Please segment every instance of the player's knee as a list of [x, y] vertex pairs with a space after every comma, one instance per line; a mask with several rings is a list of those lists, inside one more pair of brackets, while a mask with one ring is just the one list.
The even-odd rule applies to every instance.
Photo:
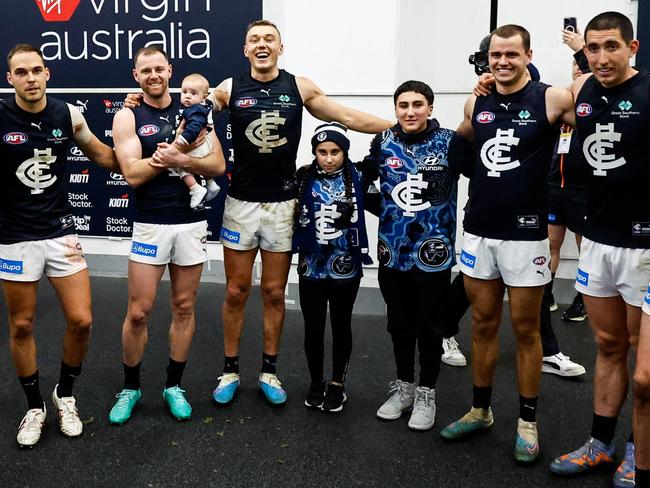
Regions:
[[225, 299], [227, 304], [231, 306], [243, 306], [249, 296], [251, 287], [250, 284], [246, 284], [231, 282], [229, 282], [226, 287], [226, 295]]
[[18, 317], [14, 316], [15, 317], [11, 317], [10, 325], [10, 331], [11, 337], [15, 340], [19, 340], [28, 338], [33, 335], [34, 325], [33, 316], [22, 316]]
[[87, 337], [90, 333], [92, 325], [92, 317], [90, 313], [82, 314], [69, 318], [68, 323], [68, 328], [71, 333], [76, 336], [83, 337]]
[[622, 360], [626, 360], [630, 344], [628, 337], [617, 337], [616, 335], [602, 332], [598, 332], [596, 335], [596, 343], [599, 355], [609, 358], [614, 359], [618, 358]]
[[152, 306], [150, 305], [136, 303], [129, 306], [128, 315], [127, 319], [134, 327], [145, 326], [147, 319], [150, 314], [152, 310]]
[[172, 300], [172, 313], [177, 317], [183, 317], [192, 316], [194, 309], [194, 295], [189, 296], [175, 297]]
[[263, 297], [265, 303], [270, 304], [274, 306], [280, 306], [284, 304], [285, 294], [284, 287], [279, 286], [275, 285], [262, 285], [261, 290]]
[[498, 329], [499, 323], [495, 320], [485, 320], [474, 322], [472, 326], [472, 335], [473, 339], [481, 342], [494, 340], [498, 334]]
[[540, 341], [540, 337], [539, 328], [534, 326], [530, 326], [526, 325], [528, 326], [514, 327], [514, 332], [517, 343], [521, 345], [532, 345], [539, 341]]
[[634, 377], [634, 390], [635, 400], [645, 405], [650, 405], [650, 370], [647, 369], [643, 370], [641, 368], [637, 368]]

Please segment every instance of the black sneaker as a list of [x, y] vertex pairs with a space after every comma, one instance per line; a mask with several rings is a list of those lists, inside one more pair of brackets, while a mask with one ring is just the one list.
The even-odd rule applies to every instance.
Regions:
[[323, 404], [323, 402], [325, 395], [325, 381], [319, 382], [312, 382], [309, 389], [305, 399], [304, 403], [307, 408], [320, 409]]
[[577, 322], [584, 321], [587, 316], [587, 314], [582, 298], [582, 294], [577, 294], [572, 303], [563, 314], [561, 318], [564, 321], [575, 321]]
[[550, 312], [555, 312], [558, 308], [558, 306], [553, 295], [552, 290], [552, 282], [547, 284], [544, 289], [543, 300], [542, 302], [543, 306], [548, 306]]
[[330, 412], [337, 412], [342, 411], [344, 403], [348, 400], [345, 391], [344, 386], [334, 384], [330, 383], [327, 387], [327, 391], [325, 397], [322, 407], [323, 411]]

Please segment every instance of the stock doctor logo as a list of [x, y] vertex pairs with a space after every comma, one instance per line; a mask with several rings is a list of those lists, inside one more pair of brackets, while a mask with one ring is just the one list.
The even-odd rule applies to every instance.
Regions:
[[493, 122], [495, 119], [495, 114], [491, 112], [487, 111], [484, 111], [477, 114], [476, 119], [477, 122], [483, 124], [487, 124]]
[[70, 20], [81, 0], [35, 0], [35, 1], [43, 18], [46, 22], [64, 22]]
[[27, 135], [21, 132], [12, 132], [5, 134], [3, 138], [4, 142], [13, 145], [17, 145], [25, 143], [28, 139]]
[[249, 97], [245, 97], [243, 98], [237, 99], [235, 102], [235, 106], [239, 108], [246, 108], [251, 107], [257, 104], [257, 100], [255, 98]]
[[587, 103], [580, 103], [576, 108], [576, 114], [580, 117], [584, 117], [589, 116], [592, 112], [593, 110], [591, 105]]
[[148, 124], [143, 126], [138, 129], [138, 134], [144, 137], [146, 137], [154, 135], [160, 132], [160, 128], [156, 125], [152, 124]]

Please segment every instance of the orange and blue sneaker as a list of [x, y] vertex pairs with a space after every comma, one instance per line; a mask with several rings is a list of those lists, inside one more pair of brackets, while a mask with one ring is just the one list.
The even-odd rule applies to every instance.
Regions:
[[602, 442], [592, 437], [582, 446], [577, 450], [554, 459], [550, 466], [550, 471], [557, 475], [566, 476], [581, 473], [595, 468], [599, 466], [606, 465], [613, 463], [613, 458], [615, 451], [614, 445], [606, 445]]
[[625, 451], [625, 455], [613, 477], [613, 484], [614, 488], [635, 487], [635, 454], [634, 443], [630, 442], [627, 442]]

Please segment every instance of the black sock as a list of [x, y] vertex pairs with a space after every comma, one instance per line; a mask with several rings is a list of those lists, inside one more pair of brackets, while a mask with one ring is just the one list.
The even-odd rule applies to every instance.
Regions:
[[526, 398], [519, 394], [520, 414], [520, 418], [527, 422], [536, 422], [537, 397], [531, 398]]
[[629, 437], [627, 441], [627, 442], [634, 443], [633, 432], [631, 432]]
[[231, 357], [226, 356], [224, 359], [224, 366], [223, 373], [234, 373], [239, 374], [239, 356], [235, 356]]
[[129, 366], [123, 363], [124, 377], [124, 389], [135, 390], [140, 390], [140, 371], [141, 363], [139, 363], [134, 366]]
[[277, 355], [269, 355], [263, 352], [263, 359], [262, 363], [261, 372], [264, 373], [276, 374], [276, 369]]
[[637, 467], [635, 469], [635, 486], [641, 488], [645, 488], [650, 486], [650, 470], [641, 469]]
[[598, 415], [594, 413], [593, 415], [591, 435], [594, 438], [602, 442], [606, 445], [610, 445], [614, 437], [617, 421], [617, 417], [607, 417]]
[[62, 361], [59, 380], [57, 388], [57, 395], [59, 398], [72, 396], [72, 391], [74, 382], [77, 376], [81, 375], [81, 365], [74, 367], [69, 365]]
[[27, 398], [28, 405], [28, 409], [44, 409], [44, 403], [40, 392], [39, 377], [39, 373], [38, 371], [32, 375], [25, 377], [18, 377]]
[[167, 367], [167, 378], [165, 388], [168, 388], [176, 386], [180, 386], [181, 380], [187, 361], [178, 362], [169, 357], [169, 363]]
[[473, 397], [472, 406], [475, 408], [481, 408], [485, 410], [488, 410], [491, 404], [492, 386], [485, 387], [481, 387], [474, 385], [473, 388]]

